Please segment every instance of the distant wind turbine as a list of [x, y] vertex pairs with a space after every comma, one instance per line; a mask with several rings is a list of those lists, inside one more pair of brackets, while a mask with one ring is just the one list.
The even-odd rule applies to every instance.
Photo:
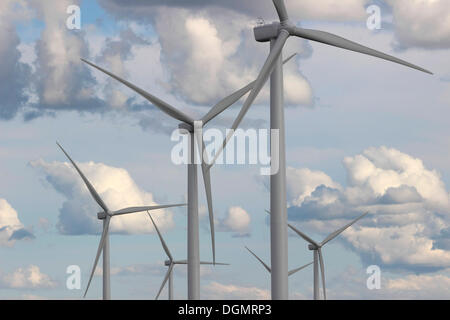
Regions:
[[77, 165], [59, 143], [57, 142], [58, 146], [67, 157], [83, 180], [91, 195], [97, 203], [103, 210], [97, 214], [99, 220], [103, 220], [103, 229], [97, 252], [94, 263], [84, 295], [85, 298], [89, 288], [101, 253], [103, 254], [103, 300], [111, 300], [110, 277], [110, 259], [109, 236], [109, 227], [111, 218], [115, 216], [160, 209], [181, 206], [185, 206], [186, 204], [165, 205], [129, 207], [114, 211], [110, 211], [93, 186], [82, 172]]
[[[326, 300], [326, 287], [325, 278], [324, 263], [321, 248], [326, 244], [338, 236], [347, 229], [365, 216], [370, 212], [366, 212], [360, 216], [344, 226], [328, 235], [323, 241], [319, 243], [315, 241], [292, 225], [288, 223], [288, 227], [309, 243], [308, 248], [309, 250], [313, 251], [314, 274], [313, 278], [314, 288], [314, 300], [319, 300], [319, 262], [322, 281], [323, 291], [324, 300]], [[270, 212], [266, 210], [266, 212], [270, 214]]]
[[[196, 300], [200, 299], [200, 270], [199, 235], [198, 198], [197, 166], [194, 162], [195, 156], [195, 144], [197, 143], [199, 150], [205, 150], [205, 146], [203, 138], [200, 134], [203, 128], [206, 124], [243, 97], [247, 93], [254, 88], [255, 81], [251, 83], [225, 98], [212, 107], [208, 113], [199, 120], [195, 119], [166, 102], [112, 73], [84, 59], [80, 59], [85, 63], [95, 68], [120, 82], [143, 97], [169, 116], [181, 122], [179, 128], [184, 129], [188, 132], [190, 144], [190, 158], [187, 166], [188, 176], [188, 239], [187, 243], [188, 249], [188, 300]], [[215, 242], [214, 219], [211, 187], [210, 168], [213, 166], [209, 164], [206, 152], [200, 152], [201, 156], [201, 166], [207, 201], [209, 215], [212, 249], [213, 263], [215, 263]], [[297, 54], [293, 54], [287, 59], [283, 63], [287, 62]]]
[[[161, 286], [156, 296], [155, 300], [158, 299], [166, 283], [168, 280], [168, 299], [173, 301], [173, 270], [174, 266], [178, 264], [187, 265], [187, 260], [174, 260], [174, 259], [168, 247], [150, 213], [147, 212], [151, 220], [160, 240], [162, 246], [168, 258], [169, 259], [165, 261], [165, 265], [169, 268], [165, 276]], [[200, 264], [207, 265], [213, 265], [213, 262], [206, 262], [200, 261]], [[223, 263], [214, 263], [217, 265], [230, 265]]]

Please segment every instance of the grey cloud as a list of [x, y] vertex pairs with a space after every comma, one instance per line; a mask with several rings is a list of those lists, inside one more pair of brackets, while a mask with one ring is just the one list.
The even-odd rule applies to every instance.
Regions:
[[1, 17], [2, 21], [0, 24], [0, 47], [2, 48], [0, 51], [0, 84], [0, 119], [7, 120], [12, 119], [28, 101], [28, 97], [24, 90], [28, 87], [28, 80], [31, 73], [31, 68], [26, 64], [19, 61], [20, 57], [20, 53], [17, 47], [20, 42], [18, 35], [13, 24]]
[[8, 240], [10, 241], [13, 240], [28, 240], [35, 239], [35, 237], [33, 233], [28, 230], [24, 228], [22, 228], [14, 231]]
[[402, 185], [402, 186], [395, 188], [391, 188], [387, 189], [385, 194], [379, 199], [379, 204], [393, 204], [408, 203], [419, 202], [423, 201], [423, 199], [414, 187]]

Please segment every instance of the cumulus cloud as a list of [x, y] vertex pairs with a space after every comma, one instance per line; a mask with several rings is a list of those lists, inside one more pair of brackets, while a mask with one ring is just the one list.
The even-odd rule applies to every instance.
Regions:
[[229, 232], [233, 232], [235, 236], [242, 237], [249, 236], [251, 218], [249, 214], [243, 208], [235, 206], [230, 208], [224, 218], [219, 220], [217, 228], [218, 231]]
[[359, 253], [365, 262], [381, 264], [387, 267], [429, 271], [446, 268], [450, 265], [450, 254], [448, 250], [448, 234], [447, 230], [450, 217], [449, 195], [438, 172], [426, 168], [421, 160], [391, 148], [381, 147], [367, 149], [361, 154], [343, 159], [347, 175], [348, 185], [344, 188], [335, 183], [325, 173], [315, 173], [316, 180], [310, 178], [311, 172], [291, 169], [288, 186], [292, 206], [288, 210], [289, 218], [294, 221], [302, 221], [302, 228], [306, 228], [322, 234], [328, 234], [365, 211], [372, 213], [341, 235], [348, 246]]
[[[167, 67], [170, 77], [166, 84], [167, 89], [185, 101], [195, 105], [212, 105], [227, 95], [246, 85], [255, 79], [268, 53], [268, 46], [259, 44], [254, 39], [250, 18], [241, 12], [221, 7], [220, 11], [216, 6], [206, 6], [200, 10], [192, 8], [189, 4], [183, 2], [183, 6], [159, 5], [149, 2], [144, 5], [134, 6], [128, 3], [119, 10], [120, 1], [116, 3], [102, 3], [106, 8], [116, 14], [121, 19], [131, 16], [136, 20], [153, 25], [157, 33], [162, 52], [162, 62]], [[290, 105], [312, 105], [312, 93], [309, 83], [299, 72], [296, 64], [291, 62], [285, 66], [286, 80], [286, 103]], [[285, 49], [286, 54], [297, 52], [300, 57], [309, 57], [311, 50], [305, 41], [290, 41]], [[264, 90], [260, 100], [268, 98], [268, 91]]]
[[11, 273], [6, 274], [1, 276], [0, 282], [0, 286], [4, 288], [19, 289], [28, 289], [49, 288], [54, 288], [58, 284], [47, 275], [41, 272], [39, 267], [35, 265], [31, 265], [26, 268], [19, 268]]
[[15, 241], [18, 240], [33, 239], [34, 237], [33, 233], [25, 228], [21, 221], [19, 219], [17, 211], [4, 199], [0, 199], [0, 246], [6, 246], [10, 247], [14, 245]]
[[204, 299], [217, 300], [269, 300], [271, 295], [268, 290], [255, 287], [238, 286], [231, 284], [223, 284], [216, 281], [211, 282], [203, 288], [204, 293], [201, 295], [206, 298]]
[[84, 32], [80, 30], [69, 30], [66, 26], [66, 21], [68, 17], [67, 8], [71, 5], [79, 5], [81, 1], [63, 0], [55, 3], [44, 1], [32, 1], [31, 4], [38, 18], [43, 20], [45, 26], [35, 46], [36, 55], [35, 92], [39, 99], [35, 107], [41, 111], [50, 109], [54, 110], [75, 109], [75, 103], [78, 110], [93, 110], [103, 107], [94, 90], [95, 81], [86, 67], [80, 60], [81, 57], [88, 57], [89, 51]]
[[1, 99], [0, 106], [0, 119], [8, 120], [14, 117], [21, 108], [25, 105], [28, 100], [28, 96], [26, 92], [28, 85], [28, 78], [31, 74], [31, 70], [29, 66], [21, 61], [21, 52], [19, 51], [20, 39], [15, 27], [16, 22], [25, 20], [29, 18], [24, 1], [16, 1], [6, 0], [1, 2], [0, 7], [0, 81], [2, 84], [0, 87], [0, 95]]
[[340, 273], [336, 277], [328, 279], [327, 296], [331, 299], [339, 299], [376, 300], [380, 299], [385, 300], [395, 300], [399, 299], [404, 300], [410, 300], [449, 299], [450, 295], [450, 291], [448, 269], [443, 272], [427, 274], [408, 274], [397, 277], [384, 273], [382, 268], [380, 285], [380, 289], [376, 290], [368, 290], [367, 285], [368, 273], [367, 275], [364, 269], [357, 269], [350, 267]]
[[[47, 183], [66, 198], [60, 210], [57, 226], [58, 230], [63, 234], [75, 235], [80, 234], [96, 234], [102, 231], [101, 223], [97, 218], [97, 212], [102, 211], [92, 198], [87, 188], [72, 166], [66, 162], [56, 162], [50, 163], [41, 160], [30, 162], [32, 167], [40, 170], [44, 175]], [[87, 162], [89, 163], [76, 163], [94, 186], [111, 211], [132, 206], [146, 206], [157, 205], [152, 194], [139, 188], [125, 169], [112, 167], [101, 163]], [[141, 234], [153, 232], [153, 227], [146, 213], [137, 213], [129, 215], [117, 216], [111, 219], [110, 231], [114, 233], [129, 234]], [[172, 213], [168, 210], [159, 209], [152, 212], [159, 228], [163, 230], [173, 227]]]
[[[166, 6], [174, 8], [188, 8], [199, 9], [212, 8], [227, 9], [242, 13], [254, 18], [259, 17], [273, 19], [277, 18], [275, 10], [271, 0], [248, 0], [244, 1], [238, 0], [230, 0], [226, 1], [218, 0], [191, 0], [187, 1], [183, 0], [148, 0], [145, 7], [139, 0], [126, 1], [122, 0], [105, 1], [107, 0], [99, 0], [103, 7], [117, 15], [133, 17], [141, 17], [146, 14], [150, 14], [153, 6]], [[365, 17], [365, 7], [369, 2], [369, 0], [322, 0], [319, 7], [316, 1], [312, 0], [297, 1], [291, 0], [286, 0], [285, 3], [288, 8], [291, 19], [295, 20], [306, 19], [319, 19], [341, 21], [346, 21], [359, 20]], [[123, 10], [125, 2], [127, 5], [127, 9]]]
[[443, 0], [385, 0], [392, 7], [395, 31], [399, 46], [404, 47], [416, 47], [431, 48], [435, 49], [440, 48], [450, 48], [450, 5], [449, 1]]

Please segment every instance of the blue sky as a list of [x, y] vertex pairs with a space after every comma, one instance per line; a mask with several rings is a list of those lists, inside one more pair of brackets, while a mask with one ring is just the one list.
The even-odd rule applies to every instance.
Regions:
[[[170, 152], [174, 145], [169, 134], [178, 124], [130, 91], [79, 62], [82, 56], [124, 77], [188, 113], [203, 114], [220, 99], [254, 79], [267, 56], [267, 45], [254, 42], [251, 26], [258, 16], [269, 22], [276, 17], [270, 1], [257, 7], [251, 1], [207, 2], [149, 1], [141, 7], [132, 2], [99, 0], [63, 1], [53, 6], [43, 1], [4, 1], [0, 18], [6, 28], [0, 28], [0, 57], [12, 57], [11, 63], [0, 63], [0, 77], [9, 90], [0, 90], [0, 197], [0, 235], [0, 298], [78, 299], [82, 296], [99, 240], [100, 223], [95, 218], [97, 207], [55, 143], [58, 139], [108, 201], [122, 205], [110, 192], [116, 192], [137, 202], [172, 203], [184, 202], [186, 195], [186, 168], [171, 163]], [[449, 197], [450, 178], [448, 109], [450, 105], [449, 84], [450, 10], [447, 1], [348, 1], [326, 0], [318, 10], [316, 1], [286, 1], [294, 20], [309, 28], [329, 31], [428, 68], [436, 74], [432, 77], [391, 63], [301, 40], [290, 39], [284, 54], [299, 53], [295, 60], [285, 66], [285, 77], [289, 215], [291, 222], [318, 240], [367, 209], [372, 214], [324, 249], [328, 294], [331, 299], [450, 298], [450, 282]], [[246, 245], [268, 262], [270, 236], [265, 209], [269, 208], [269, 194], [258, 165], [218, 165], [212, 169], [212, 186], [217, 230], [217, 259], [232, 266], [202, 269], [202, 298], [270, 298], [270, 275], [243, 249]], [[112, 298], [131, 299], [153, 299], [165, 274], [164, 253], [149, 221], [137, 218], [114, 224], [111, 238]], [[186, 258], [186, 209], [172, 209], [157, 214], [165, 238], [176, 258]], [[243, 123], [247, 129], [268, 127], [268, 85]], [[290, 299], [310, 299], [312, 295], [312, 267], [290, 278]], [[313, 259], [305, 242], [291, 233], [289, 240], [289, 264], [292, 269]], [[203, 187], [200, 181], [201, 258], [212, 259]], [[72, 3], [81, 6], [81, 31], [65, 29], [66, 7]], [[371, 31], [366, 26], [366, 6], [380, 4], [383, 22], [381, 30]], [[374, 263], [382, 269], [382, 289], [371, 291], [366, 288], [366, 268]], [[68, 290], [65, 285], [68, 265], [80, 265], [82, 272], [82, 290]], [[175, 273], [175, 298], [186, 298], [186, 269], [177, 265]], [[207, 126], [225, 129], [236, 115], [242, 101]], [[96, 276], [87, 298], [96, 299], [101, 296], [101, 276]], [[27, 230], [28, 236], [15, 241], [8, 239], [15, 230]], [[81, 227], [74, 227], [76, 221], [82, 221]]]

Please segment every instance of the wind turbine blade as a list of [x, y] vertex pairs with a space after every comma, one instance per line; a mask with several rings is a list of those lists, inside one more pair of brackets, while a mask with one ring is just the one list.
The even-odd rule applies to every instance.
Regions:
[[321, 250], [321, 248], [318, 248], [319, 258], [321, 272], [321, 276], [322, 280], [323, 290], [324, 300], [326, 300], [326, 289], [325, 276], [324, 265], [323, 258]]
[[140, 212], [148, 211], [166, 208], [184, 206], [187, 204], [174, 204], [172, 205], [163, 205], [151, 206], [131, 207], [126, 208], [119, 210], [113, 212], [112, 215], [120, 215], [133, 213]]
[[[288, 223], [288, 227], [290, 228], [301, 237], [306, 241], [313, 245], [318, 247], [319, 245], [318, 243], [313, 240], [308, 236], [296, 228], [292, 225]], [[264, 211], [270, 215], [271, 214], [270, 211], [266, 210]]]
[[305, 234], [293, 226], [294, 225], [288, 224], [289, 229], [290, 228], [301, 237], [308, 242], [313, 245], [318, 247], [319, 245], [318, 243], [313, 240]]
[[100, 255], [102, 252], [107, 236], [109, 231], [109, 227], [111, 216], [107, 215], [105, 219], [106, 219], [106, 223], [104, 225], [101, 238], [99, 244], [96, 257], [92, 269], [88, 282], [84, 295], [85, 298], [90, 286], [96, 267], [97, 266]]
[[203, 140], [202, 131], [200, 130], [194, 130], [194, 132], [201, 159], [201, 163], [202, 173], [207, 201], [209, 217], [211, 237], [212, 246], [213, 262], [215, 262], [215, 236], [214, 219], [212, 199], [211, 184], [210, 172], [209, 168], [205, 162], [205, 158], [207, 158], [205, 151], [205, 145]]
[[108, 209], [106, 205], [101, 198], [95, 189], [76, 164], [68, 154], [58, 142], [56, 142], [56, 143], [72, 164], [83, 180], [89, 191], [94, 199], [102, 209], [106, 212], [108, 212]]
[[169, 249], [161, 234], [159, 230], [150, 213], [148, 212], [147, 212], [152, 222], [154, 227], [157, 232], [159, 238], [163, 248], [170, 260], [171, 261], [173, 261], [173, 258]]
[[186, 260], [175, 260], [174, 259], [173, 264], [186, 264], [189, 262]]
[[254, 101], [274, 69], [277, 60], [281, 53], [285, 43], [289, 36], [289, 34], [286, 30], [282, 30], [279, 35], [275, 43], [272, 48], [270, 53], [264, 65], [255, 82], [255, 84], [252, 90], [245, 101], [240, 112], [234, 122], [229, 133], [223, 143], [221, 147], [216, 153], [210, 167], [214, 164], [217, 159], [226, 146], [226, 145], [233, 135], [235, 130], [237, 129], [248, 110]]
[[104, 73], [120, 82], [140, 95], [153, 104], [161, 110], [170, 116], [180, 121], [190, 124], [192, 124], [194, 120], [190, 117], [184, 113], [162, 100], [140, 88], [123, 79], [100, 67], [84, 59], [80, 60]]
[[370, 212], [365, 212], [365, 213], [354, 220], [341, 228], [330, 234], [320, 245], [321, 246], [325, 245], [327, 243], [335, 238], [343, 232], [348, 228], [367, 215]]
[[333, 34], [327, 32], [309, 29], [305, 29], [297, 27], [292, 27], [291, 34], [302, 38], [322, 43], [344, 49], [368, 55], [389, 61], [409, 67], [426, 73], [433, 74], [433, 73], [427, 70], [403, 60], [387, 54], [381, 52], [367, 47]]
[[312, 262], [311, 262], [307, 264], [298, 268], [292, 270], [288, 272], [288, 276], [290, 276], [303, 269], [307, 267], [312, 264], [314, 263]]
[[287, 21], [289, 19], [286, 7], [284, 1], [285, 0], [273, 0], [273, 2], [274, 4], [281, 22]]
[[172, 264], [174, 263], [170, 264], [169, 268], [166, 274], [161, 286], [155, 299], [156, 300], [158, 299], [168, 279], [173, 269], [174, 264]]
[[260, 263], [264, 266], [269, 273], [271, 273], [271, 268], [261, 259], [247, 247], [245, 247]]
[[[204, 126], [211, 120], [242, 98], [246, 94], [251, 90], [252, 90], [255, 84], [256, 80], [249, 84], [230, 95], [219, 102], [201, 119]], [[297, 55], [296, 52], [283, 61], [283, 65], [290, 61], [293, 57]]]
[[[202, 161], [202, 165], [201, 165], [206, 195], [209, 215], [210, 228], [212, 245], [213, 261], [215, 264], [215, 232], [214, 217], [212, 199], [211, 183], [210, 168], [205, 164], [203, 160]], [[204, 145], [203, 143], [203, 147], [204, 149]]]

